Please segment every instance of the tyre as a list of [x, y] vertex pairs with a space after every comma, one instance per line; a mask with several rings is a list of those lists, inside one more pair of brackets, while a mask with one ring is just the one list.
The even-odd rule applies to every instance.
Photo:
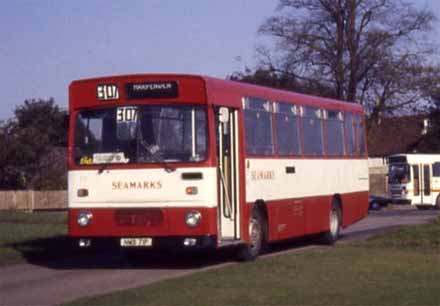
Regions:
[[340, 235], [340, 232], [342, 224], [342, 213], [339, 202], [335, 201], [334, 201], [332, 205], [332, 207], [329, 214], [329, 230], [326, 232], [322, 234], [321, 240], [324, 244], [333, 245], [338, 239]]
[[379, 210], [381, 209], [381, 205], [378, 203], [380, 202], [374, 201], [370, 203], [370, 210]]
[[238, 259], [241, 261], [248, 261], [255, 260], [262, 251], [264, 247], [266, 241], [265, 236], [266, 231], [265, 227], [266, 223], [262, 213], [259, 209], [254, 209], [251, 216], [249, 220], [249, 243], [241, 247], [238, 251]]
[[436, 200], [436, 202], [434, 208], [434, 209], [439, 210], [440, 210], [440, 196], [438, 196]]

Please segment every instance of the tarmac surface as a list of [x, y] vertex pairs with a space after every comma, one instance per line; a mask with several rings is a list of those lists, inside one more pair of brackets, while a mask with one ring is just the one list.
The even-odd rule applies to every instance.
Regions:
[[[228, 265], [237, 264], [229, 250], [206, 254], [202, 253], [178, 254], [150, 254], [141, 260], [128, 261], [126, 257], [118, 253], [88, 255], [51, 262], [35, 264], [28, 263], [4, 267], [0, 268], [0, 306], [9, 306], [56, 305], [84, 297], [98, 295], [124, 289], [138, 287], [162, 280], [183, 276], [211, 269], [216, 269]], [[365, 239], [399, 226], [426, 223], [434, 219], [440, 212], [435, 210], [419, 210], [403, 206], [372, 212], [366, 218], [344, 230], [339, 243], [347, 243], [351, 241]], [[311, 241], [296, 241], [276, 245], [266, 254], [261, 258], [294, 252], [300, 252], [311, 248], [324, 247], [315, 244]]]

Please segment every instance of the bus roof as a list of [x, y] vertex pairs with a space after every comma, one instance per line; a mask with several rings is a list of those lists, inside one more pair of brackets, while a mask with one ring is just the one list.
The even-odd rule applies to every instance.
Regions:
[[[159, 97], [154, 99], [154, 102], [160, 103], [173, 101], [191, 103], [210, 104], [234, 107], [240, 107], [242, 102], [243, 97], [256, 97], [271, 101], [295, 103], [297, 104], [355, 112], [362, 112], [363, 108], [359, 104], [344, 102], [332, 99], [301, 94], [289, 91], [260, 86], [234, 81], [219, 79], [207, 76], [183, 74], [134, 74], [130, 75], [122, 75], [101, 77], [84, 79], [74, 81], [70, 84], [69, 91], [69, 106], [71, 110], [81, 108], [102, 105], [101, 101], [97, 101], [97, 86], [104, 84], [112, 84], [117, 85], [121, 93], [118, 97], [122, 100], [125, 100], [127, 94], [122, 90], [127, 84], [140, 83], [163, 82], [168, 81], [177, 83], [179, 87], [179, 96], [171, 101], [168, 97]], [[117, 100], [106, 102], [106, 105], [119, 104]], [[138, 99], [135, 103], [141, 103], [146, 100]], [[149, 98], [148, 103], [152, 102]]]
[[238, 98], [246, 97], [257, 97], [275, 102], [287, 102], [320, 107], [330, 106], [333, 108], [349, 111], [358, 112], [362, 112], [363, 108], [359, 104], [341, 101], [333, 99], [315, 96], [307, 95], [285, 90], [277, 89], [240, 82], [220, 79], [209, 77], [204, 77], [207, 86], [208, 98], [216, 103], [226, 104], [230, 101], [234, 101]]

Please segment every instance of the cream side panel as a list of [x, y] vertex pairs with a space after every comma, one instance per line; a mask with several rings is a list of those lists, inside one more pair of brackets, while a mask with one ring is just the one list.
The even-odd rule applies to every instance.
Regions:
[[439, 197], [440, 185], [440, 177], [434, 177], [433, 175], [431, 183], [432, 184], [431, 188], [432, 198], [432, 205], [436, 205], [437, 199]]
[[[217, 203], [217, 175], [216, 168], [181, 168], [169, 173], [162, 169], [105, 170], [99, 175], [97, 170], [89, 171], [69, 171], [68, 176], [68, 202], [70, 208], [91, 207], [182, 207], [188, 206], [197, 207], [216, 207]], [[181, 177], [182, 173], [188, 173], [192, 172], [202, 173], [204, 179], [198, 180], [183, 180]], [[191, 186], [197, 187], [198, 191], [198, 195], [186, 195], [186, 188]], [[87, 189], [90, 194], [86, 197], [77, 197], [77, 189]]]
[[[349, 193], [369, 190], [369, 186], [368, 167], [367, 160], [303, 160], [271, 159], [246, 159], [246, 202], [253, 202], [258, 199], [271, 200], [307, 197], [322, 195], [331, 195], [335, 193]], [[286, 174], [286, 167], [294, 167], [296, 173]]]
[[406, 156], [409, 164], [431, 164], [440, 161], [440, 154], [410, 154], [406, 155], [400, 155], [402, 156]]

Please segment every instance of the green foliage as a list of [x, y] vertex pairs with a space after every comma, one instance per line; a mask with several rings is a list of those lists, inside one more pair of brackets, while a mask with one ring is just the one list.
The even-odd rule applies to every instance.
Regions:
[[27, 100], [21, 105], [16, 108], [14, 118], [0, 125], [0, 189], [51, 189], [66, 188], [65, 149], [61, 148], [67, 144], [67, 128], [65, 121], [66, 112], [59, 109], [53, 99], [39, 100]]
[[54, 100], [51, 98], [47, 100], [26, 100], [23, 105], [17, 107], [14, 113], [16, 118], [17, 127], [19, 130], [29, 134], [29, 142], [33, 142], [33, 136], [39, 136], [43, 137], [42, 141], [55, 145], [65, 145], [67, 142], [67, 136], [64, 121], [64, 117], [67, 113], [63, 111], [56, 105]]

